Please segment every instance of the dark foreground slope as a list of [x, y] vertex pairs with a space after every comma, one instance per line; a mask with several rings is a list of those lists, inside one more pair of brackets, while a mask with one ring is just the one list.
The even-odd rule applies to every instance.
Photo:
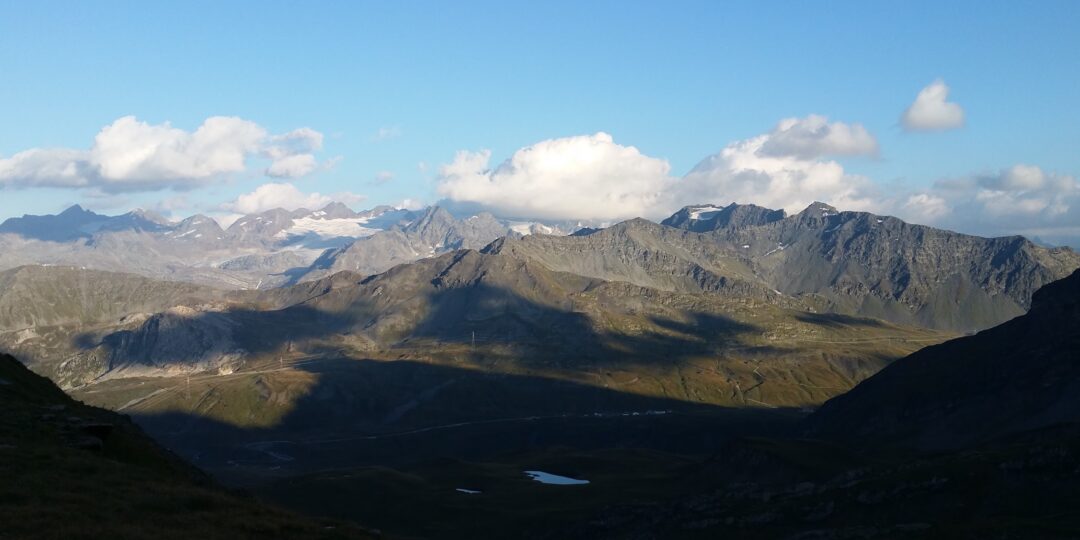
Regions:
[[151, 538], [160, 539], [171, 538], [369, 538], [373, 536], [355, 526], [305, 519], [230, 493], [214, 486], [206, 476], [156, 445], [125, 417], [73, 401], [48, 380], [29, 371], [11, 356], [0, 355], [0, 492], [0, 538]]
[[1080, 420], [1080, 270], [1035, 292], [1030, 313], [978, 334], [929, 347], [896, 362], [847, 393], [826, 403], [808, 422], [812, 436], [862, 440], [876, 444], [902, 444], [924, 449], [963, 447], [1011, 434]]
[[743, 439], [724, 446], [698, 473], [711, 479], [712, 491], [671, 501], [613, 508], [575, 529], [558, 533], [560, 538], [787, 538], [812, 539], [883, 538], [1080, 538], [1080, 400], [1080, 276], [1079, 272], [1039, 289], [1029, 313], [990, 330], [925, 349], [899, 361], [827, 404], [804, 421], [800, 433], [817, 439]]

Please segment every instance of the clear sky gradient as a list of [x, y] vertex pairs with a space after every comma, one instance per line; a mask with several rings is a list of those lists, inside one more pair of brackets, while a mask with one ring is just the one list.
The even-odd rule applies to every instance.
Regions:
[[[32, 148], [89, 149], [100, 129], [125, 116], [191, 131], [212, 115], [235, 116], [256, 123], [275, 135], [305, 126], [325, 134], [318, 171], [289, 181], [304, 193], [350, 192], [368, 197], [358, 208], [408, 199], [436, 202], [439, 165], [453, 162], [457, 151], [490, 149], [493, 167], [520, 149], [541, 141], [605, 132], [617, 143], [670, 163], [672, 177], [682, 177], [701, 160], [733, 143], [771, 131], [781, 119], [823, 115], [830, 120], [862, 125], [878, 142], [877, 154], [835, 156], [847, 173], [868, 177], [886, 190], [918, 191], [940, 180], [994, 174], [1018, 164], [1034, 165], [1049, 175], [1080, 176], [1080, 2], [601, 2], [112, 2], [0, 2], [0, 160]], [[181, 193], [188, 202], [177, 214], [220, 211], [220, 205], [273, 180], [255, 166], [180, 193], [170, 188], [105, 194], [74, 188], [0, 186], [0, 217], [54, 212], [73, 202], [111, 213], [156, 205]], [[899, 118], [923, 87], [941, 78], [966, 117], [962, 128], [926, 133], [903, 130]], [[1067, 216], [1053, 222], [1060, 229], [1080, 225]]]

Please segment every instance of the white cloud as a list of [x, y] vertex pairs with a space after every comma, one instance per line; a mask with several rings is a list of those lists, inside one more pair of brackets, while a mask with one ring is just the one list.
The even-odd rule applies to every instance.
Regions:
[[782, 120], [768, 135], [767, 139], [760, 149], [760, 154], [773, 157], [794, 157], [802, 159], [812, 159], [827, 155], [876, 155], [878, 151], [878, 142], [861, 124], [846, 124], [842, 122], [829, 123], [826, 117], [818, 115], [810, 115], [805, 118], [790, 118]]
[[908, 131], [940, 131], [954, 129], [962, 127], [965, 121], [965, 114], [960, 105], [947, 101], [949, 88], [940, 78], [921, 90], [915, 100], [902, 115], [901, 124]]
[[266, 175], [276, 178], [296, 178], [304, 176], [310, 173], [317, 168], [317, 163], [314, 155], [310, 154], [298, 154], [283, 157], [273, 161], [266, 171]]
[[373, 182], [374, 184], [379, 185], [385, 184], [393, 180], [395, 177], [394, 173], [390, 171], [383, 170], [377, 172], [374, 177]]
[[940, 226], [969, 233], [989, 236], [1019, 234], [1036, 234], [1050, 241], [1080, 245], [1080, 235], [1075, 233], [1080, 225], [1080, 184], [1075, 177], [1045, 171], [1036, 166], [1020, 164], [993, 173], [970, 175], [965, 177], [940, 180], [928, 192], [914, 195], [908, 200], [911, 204], [896, 208], [899, 216], [916, 222]]
[[943, 180], [926, 190], [885, 188], [866, 177], [847, 172], [839, 162], [821, 157], [827, 155], [874, 155], [878, 144], [862, 127], [811, 116], [783, 121], [768, 133], [731, 143], [705, 159], [680, 180], [669, 175], [668, 162], [641, 154], [636, 148], [615, 143], [609, 135], [602, 133], [543, 141], [515, 152], [509, 159], [492, 169], [490, 151], [459, 152], [453, 161], [439, 168], [439, 194], [469, 210], [486, 209], [505, 217], [614, 221], [633, 217], [662, 218], [683, 205], [709, 203], [752, 203], [793, 213], [801, 211], [815, 201], [823, 201], [844, 210], [858, 210], [895, 215], [912, 222], [940, 226], [978, 235], [1000, 235], [1039, 231], [1046, 241], [1079, 243], [1080, 237], [1064, 235], [1080, 228], [1080, 185], [1074, 177], [1047, 172], [1033, 165], [1018, 165], [990, 174]]
[[873, 136], [861, 125], [830, 122], [824, 116], [814, 115], [783, 120], [769, 133], [730, 144], [718, 153], [707, 158], [682, 179], [672, 178], [667, 161], [641, 154], [635, 147], [618, 145], [607, 133], [547, 140], [519, 150], [495, 169], [490, 168], [490, 151], [459, 152], [453, 162], [440, 168], [438, 192], [454, 202], [476, 205], [508, 217], [612, 221], [634, 217], [662, 218], [680, 206], [705, 202], [731, 202], [752, 203], [798, 212], [819, 199], [847, 209], [876, 210], [882, 208], [875, 185], [867, 178], [846, 173], [838, 162], [819, 159], [822, 155], [875, 155], [879, 146]]
[[930, 223], [938, 220], [946, 216], [951, 212], [951, 208], [946, 200], [939, 196], [928, 193], [916, 193], [907, 197], [900, 209], [902, 214], [912, 221], [919, 223]]
[[679, 183], [677, 199], [684, 204], [707, 202], [723, 203], [730, 202], [751, 203], [792, 212], [800, 211], [816, 201], [823, 201], [843, 209], [877, 211], [883, 207], [876, 185], [865, 177], [847, 173], [837, 161], [816, 159], [823, 154], [876, 154], [877, 142], [860, 126], [836, 122], [831, 124], [823, 117], [812, 115], [804, 119], [786, 119], [769, 133], [731, 143], [718, 153], [704, 159]]
[[322, 149], [324, 137], [320, 132], [304, 127], [284, 134], [271, 137], [262, 152], [273, 161], [266, 171], [266, 175], [277, 178], [296, 178], [304, 176], [314, 171], [318, 165], [313, 153]]
[[491, 151], [458, 152], [454, 161], [439, 168], [438, 192], [453, 201], [474, 203], [505, 216], [556, 219], [595, 219], [608, 220], [657, 215], [670, 209], [669, 191], [675, 180], [669, 176], [670, 167], [668, 161], [643, 155], [637, 148], [616, 144], [610, 135], [602, 133], [546, 140], [518, 150], [511, 157], [495, 168], [489, 167]]
[[402, 200], [399, 204], [395, 205], [395, 208], [401, 210], [407, 210], [414, 211], [422, 209], [426, 206], [422, 201], [409, 198], [407, 198]]
[[400, 127], [396, 126], [391, 126], [387, 127], [381, 127], [370, 137], [370, 141], [377, 142], [398, 138], [402, 135], [402, 131]]
[[127, 115], [104, 127], [95, 137], [90, 149], [30, 149], [0, 160], [0, 187], [41, 187], [94, 188], [111, 192], [152, 190], [165, 188], [188, 189], [234, 174], [245, 172], [250, 158], [260, 156], [271, 161], [267, 173], [275, 176], [295, 177], [310, 173], [316, 167], [313, 152], [321, 148], [323, 136], [310, 128], [303, 128], [281, 135], [271, 136], [257, 123], [234, 117], [210, 117], [192, 132], [173, 127], [168, 122], [152, 125]]
[[252, 192], [240, 195], [236, 200], [222, 205], [221, 209], [232, 213], [243, 214], [258, 213], [278, 208], [289, 210], [295, 210], [300, 208], [315, 209], [321, 208], [330, 203], [336, 201], [351, 205], [365, 200], [364, 196], [346, 192], [329, 195], [323, 195], [317, 192], [305, 193], [300, 190], [290, 183], [268, 183], [259, 186]]

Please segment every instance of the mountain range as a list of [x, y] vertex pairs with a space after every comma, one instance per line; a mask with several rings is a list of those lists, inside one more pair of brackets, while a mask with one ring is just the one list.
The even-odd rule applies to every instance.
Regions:
[[[195, 215], [174, 223], [154, 213], [139, 210], [118, 216], [105, 216], [74, 206], [57, 215], [12, 217], [0, 224], [0, 248], [11, 255], [0, 265], [0, 270], [28, 264], [68, 265], [100, 270], [130, 272], [158, 279], [192, 282], [226, 289], [267, 288], [292, 283], [307, 276], [326, 275], [326, 271], [345, 267], [377, 273], [399, 264], [464, 246], [481, 246], [501, 236], [528, 233], [531, 227], [553, 232], [558, 229], [535, 223], [494, 219], [489, 213], [458, 220], [436, 206], [418, 212], [382, 206], [358, 213], [336, 201], [316, 211], [275, 209], [239, 217], [225, 229], [209, 216]], [[344, 252], [346, 247], [362, 239], [371, 247]]]
[[[4, 222], [0, 241], [29, 247], [18, 258], [83, 256], [79, 265], [33, 264], [0, 271], [0, 347], [86, 403], [128, 414], [158, 442], [227, 483], [254, 487], [264, 497], [308, 512], [393, 528], [406, 535], [471, 537], [519, 530], [537, 496], [520, 471], [531, 468], [591, 478], [600, 484], [583, 499], [550, 492], [543, 515], [560, 522], [542, 527], [560, 537], [623, 537], [627, 531], [709, 531], [763, 537], [800, 530], [794, 516], [815, 515], [831, 501], [803, 493], [805, 482], [822, 482], [837, 512], [821, 510], [826, 539], [859, 536], [858, 504], [867, 490], [845, 492], [845, 475], [860, 474], [892, 491], [906, 485], [905, 467], [918, 470], [914, 494], [933, 492], [935, 475], [980, 469], [986, 463], [966, 457], [926, 458], [924, 452], [975, 452], [1075, 420], [1075, 303], [1080, 256], [1068, 248], [1043, 248], [1021, 237], [980, 238], [816, 203], [794, 215], [750, 205], [688, 206], [660, 223], [639, 219], [564, 234], [483, 214], [458, 218], [438, 206], [414, 212], [383, 207], [361, 214], [342, 206], [244, 216], [225, 230], [198, 215], [177, 224], [144, 216], [107, 218], [82, 211], [65, 212], [70, 232], [45, 238], [40, 219]], [[890, 524], [865, 537], [893, 537], [910, 524], [892, 502], [877, 518]], [[394, 509], [418, 499], [426, 522]], [[596, 514], [605, 526], [560, 529]], [[782, 493], [779, 517], [769, 518], [768, 499]], [[642, 497], [653, 497], [646, 511], [633, 504]], [[974, 489], [961, 482], [952, 500]], [[472, 491], [497, 494], [462, 501]], [[1024, 441], [1020, 451], [1044, 452]]]

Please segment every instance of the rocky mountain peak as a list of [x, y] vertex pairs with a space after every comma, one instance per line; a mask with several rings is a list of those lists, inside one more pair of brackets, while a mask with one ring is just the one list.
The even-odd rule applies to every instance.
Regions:
[[727, 206], [705, 205], [699, 205], [687, 206], [660, 223], [663, 225], [698, 232], [706, 232], [719, 229], [755, 226], [763, 225], [784, 219], [786, 213], [782, 210], [775, 210], [751, 204], [742, 204], [733, 203]]
[[78, 204], [73, 204], [58, 215], [63, 216], [71, 216], [87, 214], [94, 214], [93, 212], [86, 210]]
[[823, 217], [827, 217], [839, 214], [839, 211], [834, 207], [828, 204], [819, 201], [815, 201], [797, 215], [811, 215]]
[[338, 201], [334, 201], [326, 205], [319, 210], [322, 214], [320, 217], [327, 219], [350, 219], [358, 217], [359, 215], [346, 205]]

